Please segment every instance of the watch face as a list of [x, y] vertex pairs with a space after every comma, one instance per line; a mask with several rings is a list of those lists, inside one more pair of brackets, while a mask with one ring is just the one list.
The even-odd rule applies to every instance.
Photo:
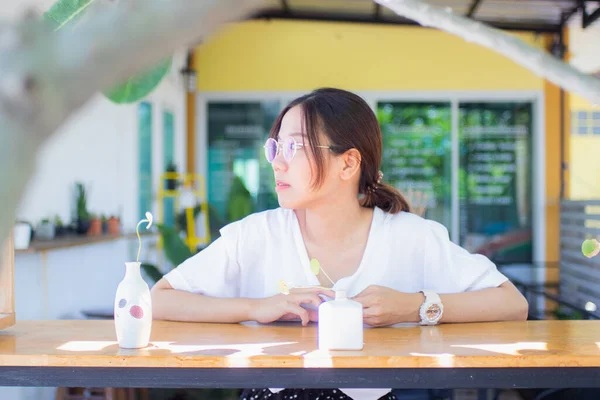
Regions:
[[441, 313], [441, 309], [439, 305], [437, 304], [431, 304], [426, 310], [426, 318], [430, 321], [434, 321], [438, 319], [440, 317]]

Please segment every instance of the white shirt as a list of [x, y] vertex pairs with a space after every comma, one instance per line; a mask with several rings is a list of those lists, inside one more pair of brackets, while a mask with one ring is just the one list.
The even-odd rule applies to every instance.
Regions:
[[[204, 250], [184, 262], [164, 276], [174, 289], [218, 297], [263, 298], [279, 294], [279, 281], [284, 280], [290, 287], [320, 285], [318, 278], [311, 272], [309, 256], [306, 251], [297, 218], [293, 210], [280, 208], [255, 214], [221, 228], [221, 237]], [[500, 286], [507, 279], [486, 256], [472, 254], [450, 241], [445, 226], [406, 212], [391, 215], [375, 207], [366, 248], [360, 265], [353, 275], [338, 280], [332, 289], [345, 289], [349, 297], [353, 297], [371, 285], [385, 286], [403, 292], [417, 292], [421, 290], [429, 290], [439, 293], [456, 293]]]
[[[263, 298], [279, 294], [279, 281], [284, 280], [289, 287], [320, 285], [318, 278], [311, 271], [309, 258], [304, 243], [297, 218], [293, 210], [280, 208], [251, 215], [242, 220], [230, 224], [221, 229], [221, 237], [203, 251], [193, 256], [164, 276], [174, 289], [216, 297]], [[375, 207], [367, 244], [360, 265], [353, 275], [338, 280], [332, 289], [346, 289], [348, 297], [353, 297], [371, 285], [385, 286], [403, 292], [415, 293], [421, 290], [429, 290], [439, 293], [456, 293], [500, 286], [507, 279], [486, 256], [471, 254], [449, 240], [447, 229], [437, 222], [424, 219], [414, 214], [403, 212], [396, 214], [387, 213]], [[378, 398], [390, 390], [341, 389], [349, 396], [357, 400], [361, 398]]]

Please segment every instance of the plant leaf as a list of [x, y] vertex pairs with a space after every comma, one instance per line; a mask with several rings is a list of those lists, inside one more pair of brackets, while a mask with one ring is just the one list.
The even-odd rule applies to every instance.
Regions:
[[163, 275], [160, 271], [155, 265], [145, 263], [141, 263], [141, 267], [144, 271], [154, 282], [158, 282], [163, 276]]
[[43, 20], [51, 26], [54, 30], [58, 30], [67, 24], [73, 27], [75, 26], [75, 21], [79, 20], [84, 14], [87, 9], [96, 0], [59, 0], [53, 4], [47, 12], [43, 14]]
[[[162, 60], [159, 64], [137, 74], [132, 76], [124, 82], [103, 92], [106, 97], [113, 102], [119, 104], [132, 103], [142, 99], [152, 92], [158, 85], [170, 70], [172, 61], [172, 56]], [[51, 26], [55, 31], [67, 27], [74, 30], [81, 21], [92, 4], [97, 2], [97, 0], [57, 0], [43, 16], [43, 20]]]
[[194, 255], [193, 254], [175, 229], [161, 224], [156, 224], [156, 225], [160, 232], [162, 237], [165, 255], [170, 262], [176, 267], [184, 261]]
[[146, 71], [136, 74], [123, 83], [102, 93], [113, 102], [119, 104], [132, 103], [142, 99], [153, 91], [167, 74], [170, 71], [172, 60], [171, 56], [150, 69]]

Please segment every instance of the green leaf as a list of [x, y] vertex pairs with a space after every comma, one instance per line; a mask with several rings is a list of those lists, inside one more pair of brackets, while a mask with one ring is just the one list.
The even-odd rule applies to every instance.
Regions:
[[145, 263], [141, 263], [141, 267], [144, 271], [154, 282], [158, 282], [163, 276], [163, 275], [160, 271], [155, 265]]
[[[132, 103], [140, 100], [152, 92], [158, 85], [170, 70], [172, 61], [172, 57], [168, 57], [155, 66], [135, 75], [118, 85], [103, 92], [106, 97], [113, 102], [119, 104]], [[76, 29], [77, 23], [96, 0], [57, 0], [43, 16], [43, 20], [51, 26], [55, 31], [67, 27], [71, 29]]]
[[43, 20], [48, 23], [55, 31], [60, 29], [66, 25], [75, 26], [75, 21], [79, 20], [84, 14], [88, 7], [96, 1], [94, 0], [59, 0], [53, 4], [47, 12], [43, 14]]
[[161, 234], [163, 242], [164, 251], [167, 258], [175, 267], [177, 266], [187, 259], [194, 255], [175, 229], [161, 224], [156, 224]]
[[107, 91], [103, 92], [105, 96], [115, 103], [119, 104], [132, 103], [141, 100], [153, 91], [167, 74], [171, 68], [172, 58], [161, 61], [159, 65], [155, 66], [148, 70], [135, 75], [130, 78], [125, 82]]

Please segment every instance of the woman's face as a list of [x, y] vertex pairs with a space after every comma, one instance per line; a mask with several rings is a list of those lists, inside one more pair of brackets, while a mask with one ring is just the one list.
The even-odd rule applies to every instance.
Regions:
[[[335, 193], [336, 186], [340, 183], [336, 181], [334, 169], [336, 163], [332, 162], [333, 155], [328, 149], [320, 148], [316, 150], [325, 152], [325, 165], [323, 186], [312, 188], [313, 176], [316, 176], [317, 168], [308, 143], [308, 139], [303, 130], [303, 111], [299, 105], [289, 110], [283, 117], [277, 139], [280, 145], [286, 144], [289, 137], [293, 137], [300, 146], [298, 146], [295, 155], [291, 161], [285, 160], [282, 149], [272, 163], [276, 184], [276, 190], [280, 207], [295, 209], [308, 208], [322, 201]], [[319, 145], [328, 145], [326, 138], [322, 135]]]

